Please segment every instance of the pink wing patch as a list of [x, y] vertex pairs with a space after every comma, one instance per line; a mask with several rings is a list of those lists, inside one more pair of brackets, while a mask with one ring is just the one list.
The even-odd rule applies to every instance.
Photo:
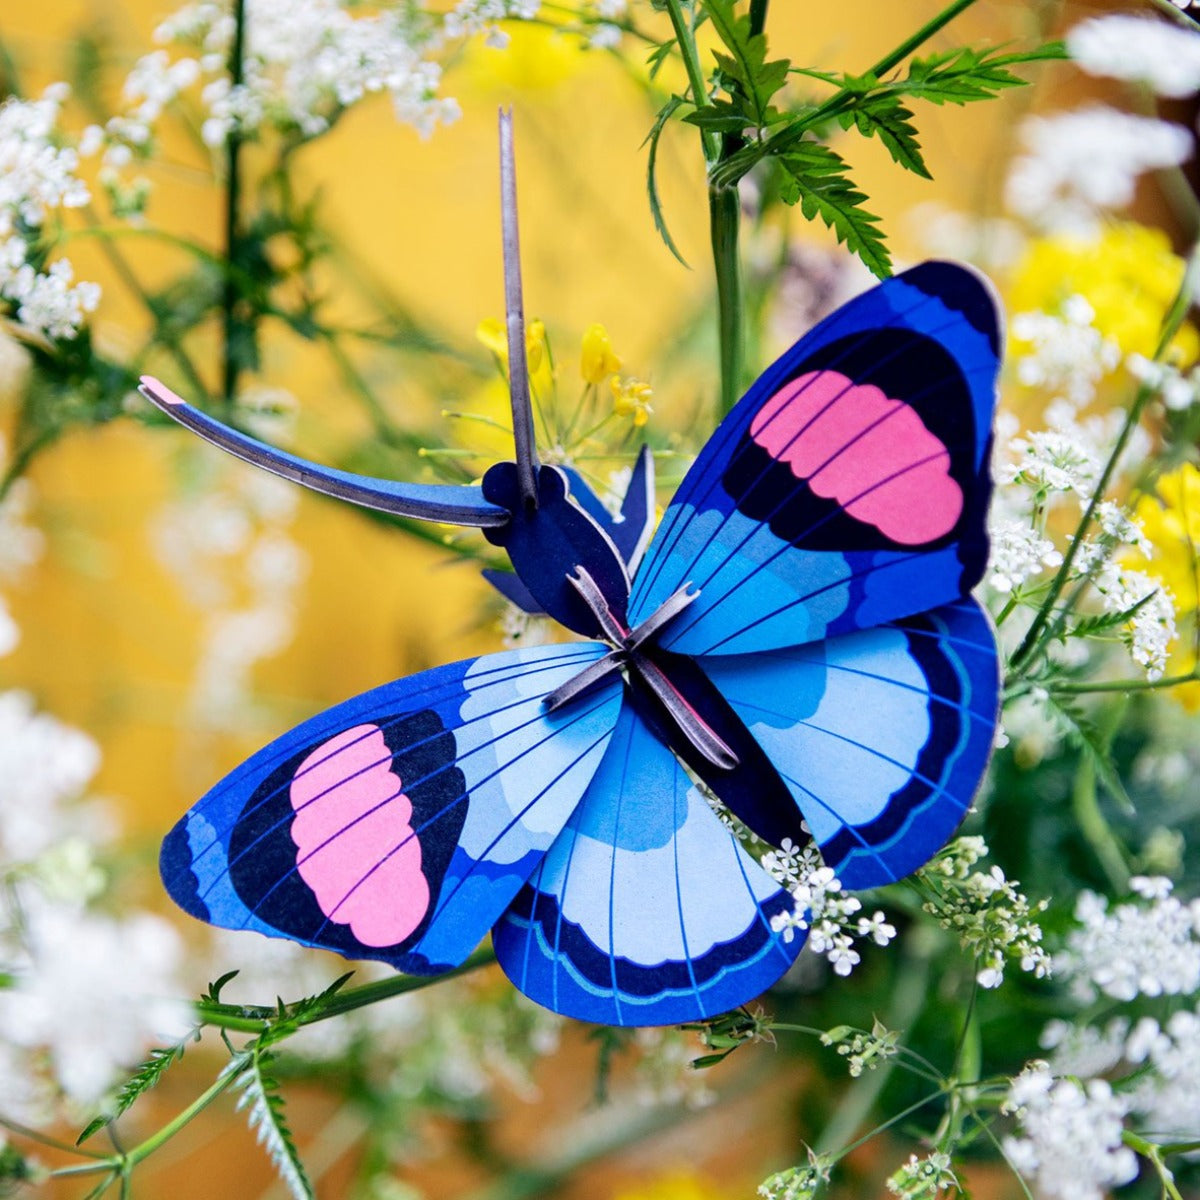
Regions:
[[295, 816], [290, 834], [298, 850], [297, 869], [328, 919], [349, 926], [356, 939], [367, 946], [377, 947], [398, 944], [418, 927], [430, 904], [429, 885], [421, 869], [421, 846], [412, 826], [412, 805], [392, 767], [392, 755], [378, 726], [366, 724], [346, 730], [318, 747], [297, 767], [289, 792]]
[[941, 440], [926, 427], [919, 414], [905, 402], [890, 398], [875, 385], [858, 385], [838, 372], [828, 370], [804, 373], [770, 398], [757, 413], [750, 427], [751, 438], [778, 461], [786, 463], [797, 478], [806, 480], [815, 495], [836, 501], [855, 519], [873, 525], [892, 541], [904, 545], [917, 545], [936, 540], [954, 527], [963, 509], [963, 491], [950, 474], [950, 456]]

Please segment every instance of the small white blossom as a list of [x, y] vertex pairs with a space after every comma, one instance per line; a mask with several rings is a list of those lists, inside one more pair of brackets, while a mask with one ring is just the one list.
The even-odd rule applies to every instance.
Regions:
[[1075, 406], [1085, 405], [1094, 397], [1096, 385], [1104, 375], [1114, 370], [1121, 363], [1121, 351], [1115, 340], [1104, 336], [1094, 325], [1095, 312], [1084, 296], [1072, 295], [1062, 303], [1058, 313], [1035, 311], [1018, 313], [1013, 317], [1012, 332], [1017, 341], [1029, 343], [1031, 348], [1020, 352], [1015, 360], [1017, 376], [1022, 384], [1060, 393]]
[[1091, 233], [1099, 213], [1124, 208], [1133, 200], [1137, 178], [1146, 172], [1183, 163], [1192, 150], [1192, 136], [1185, 128], [1159, 119], [1133, 116], [1108, 107], [1098, 106], [1047, 116], [1031, 116], [1022, 123], [1019, 132], [1026, 152], [1015, 159], [1005, 188], [1010, 209], [1042, 229]]
[[1035, 1063], [1012, 1081], [1007, 1108], [1018, 1115], [1021, 1136], [1004, 1138], [1003, 1149], [1012, 1166], [1029, 1180], [1038, 1195], [1053, 1200], [1102, 1200], [1110, 1188], [1130, 1181], [1137, 1173], [1136, 1155], [1122, 1144], [1123, 1120], [1130, 1106], [1127, 1100], [1114, 1094], [1108, 1082], [1094, 1079], [1083, 1086], [1071, 1079], [1055, 1079], [1045, 1063]]
[[1140, 603], [1141, 605], [1125, 625], [1123, 635], [1133, 661], [1145, 669], [1148, 679], [1155, 680], [1161, 677], [1165, 668], [1170, 645], [1176, 637], [1176, 618], [1174, 602], [1170, 592], [1157, 580], [1143, 572], [1129, 569], [1117, 564], [1109, 564], [1094, 582], [1105, 609], [1109, 613], [1121, 613]]
[[1069, 56], [1090, 74], [1147, 84], [1157, 95], [1180, 98], [1190, 96], [1200, 89], [1200, 32], [1182, 28], [1176, 24], [1124, 13], [1117, 13], [1082, 22], [1071, 29], [1066, 40]]
[[1102, 1028], [1089, 1025], [1078, 1025], [1062, 1019], [1051, 1020], [1044, 1028], [1039, 1040], [1042, 1047], [1053, 1052], [1050, 1065], [1056, 1075], [1071, 1075], [1086, 1079], [1103, 1075], [1121, 1063], [1126, 1056], [1126, 1039], [1130, 1023], [1124, 1018], [1115, 1018]]
[[[1170, 893], [1152, 901], [1120, 903], [1110, 910], [1107, 899], [1084, 890], [1077, 901], [1075, 913], [1077, 927], [1068, 935], [1064, 951], [1054, 957], [1055, 973], [1070, 983], [1074, 994], [1083, 1002], [1090, 1002], [1099, 993], [1127, 1002], [1138, 996], [1189, 995], [1200, 989], [1200, 903], [1186, 904]], [[1168, 881], [1156, 886], [1169, 887]]]
[[1044, 430], [1031, 433], [1013, 440], [1010, 448], [1015, 460], [1003, 470], [1002, 478], [1009, 482], [1019, 482], [1043, 499], [1053, 493], [1075, 492], [1082, 499], [1090, 498], [1102, 469], [1099, 458], [1091, 447], [1076, 438], [1053, 430]]
[[1064, 561], [1062, 555], [1051, 540], [1042, 536], [1027, 522], [1006, 520], [996, 525], [990, 530], [991, 552], [989, 566], [990, 573], [989, 580], [996, 591], [1005, 594], [1015, 591], [1047, 567], [1056, 568]]
[[906, 1163], [886, 1180], [888, 1191], [904, 1200], [932, 1200], [946, 1192], [959, 1187], [959, 1182], [951, 1167], [951, 1159], [945, 1152], [935, 1151], [923, 1158], [911, 1155]]

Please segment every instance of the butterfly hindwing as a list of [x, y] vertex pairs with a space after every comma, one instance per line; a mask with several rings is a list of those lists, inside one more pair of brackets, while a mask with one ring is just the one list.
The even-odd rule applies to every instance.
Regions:
[[793, 907], [791, 899], [742, 848], [716, 816], [672, 754], [627, 704], [581, 804], [495, 929], [494, 943], [501, 966], [515, 985], [538, 1003], [575, 1018], [616, 1025], [672, 1024], [711, 1017], [753, 999], [785, 973], [802, 946], [799, 937], [789, 943], [771, 929], [770, 916]]
[[378, 958], [408, 972], [431, 973], [456, 965], [475, 947], [538, 863], [573, 811], [603, 756], [622, 702], [617, 681], [595, 689], [567, 710], [547, 714], [541, 698], [604, 654], [596, 642], [518, 650], [455, 663], [385, 685], [318, 715], [264, 748], [212, 789], [182, 820], [165, 840], [160, 864], [167, 889], [188, 912], [212, 923], [285, 937], [357, 958]]
[[978, 583], [986, 560], [985, 510], [990, 490], [988, 455], [1000, 340], [999, 319], [989, 289], [979, 275], [950, 263], [928, 263], [886, 281], [833, 313], [765, 372], [708, 441], [671, 503], [634, 582], [629, 619], [642, 621], [685, 581], [698, 587], [701, 596], [661, 637], [663, 647], [691, 655], [741, 654], [791, 646], [897, 619], [952, 601]]
[[944, 845], [966, 813], [990, 756], [996, 726], [999, 673], [995, 643], [989, 620], [975, 600], [970, 598], [872, 629], [766, 654], [706, 658], [704, 668], [763, 748], [795, 799], [827, 861], [848, 888], [867, 888], [893, 882], [924, 864]]

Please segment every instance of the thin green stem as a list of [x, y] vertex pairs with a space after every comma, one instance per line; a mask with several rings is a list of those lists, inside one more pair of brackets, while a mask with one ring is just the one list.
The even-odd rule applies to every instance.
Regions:
[[31, 1128], [4, 1116], [0, 1116], [0, 1126], [19, 1136], [60, 1151], [96, 1160], [107, 1161], [107, 1156], [67, 1143]]
[[1083, 695], [1088, 694], [1130, 694], [1140, 692], [1167, 689], [1200, 680], [1200, 665], [1190, 671], [1182, 674], [1161, 677], [1155, 680], [1115, 680], [1075, 683], [1067, 682], [1054, 684], [1050, 690], [1055, 694]]
[[[489, 946], [478, 950], [458, 967], [437, 976], [410, 976], [400, 975], [336, 993], [319, 1009], [301, 1016], [298, 1025], [310, 1025], [397, 996], [429, 987], [448, 979], [466, 974], [496, 962], [495, 953]], [[241, 1006], [201, 999], [195, 1006], [196, 1015], [202, 1024], [237, 1032], [261, 1034], [279, 1015], [277, 1008], [260, 1006]]]
[[740, 394], [744, 365], [743, 322], [744, 316], [743, 291], [739, 253], [740, 196], [736, 188], [710, 187], [708, 192], [711, 241], [717, 288], [720, 367], [720, 403], [719, 414], [722, 418], [735, 406]]
[[[666, 6], [688, 79], [693, 104], [698, 109], [706, 107], [710, 104], [699, 59], [698, 50], [690, 28], [684, 18], [680, 0], [666, 0]], [[701, 141], [707, 166], [711, 168], [719, 155], [719, 143], [715, 134], [701, 130]]]
[[[224, 249], [226, 259], [231, 265], [240, 259], [240, 204], [242, 135], [235, 122], [230, 128], [226, 141], [226, 179], [224, 225]], [[222, 395], [227, 408], [232, 408], [240, 372], [240, 352], [237, 347], [239, 337], [237, 312], [239, 297], [234, 275], [226, 275], [222, 295], [223, 346]], [[234, 34], [229, 63], [230, 82], [234, 90], [243, 84], [246, 15], [245, 0], [233, 0]]]

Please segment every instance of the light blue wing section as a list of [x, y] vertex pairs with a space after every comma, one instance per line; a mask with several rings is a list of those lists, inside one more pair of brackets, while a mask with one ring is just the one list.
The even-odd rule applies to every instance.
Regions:
[[783, 974], [800, 950], [800, 938], [788, 943], [770, 929], [771, 915], [791, 908], [791, 899], [756, 863], [718, 819], [673, 755], [626, 705], [601, 764], [574, 816], [493, 933], [500, 964], [516, 985], [538, 1003], [579, 1019], [618, 1025], [672, 1024], [716, 1015], [755, 998]]
[[998, 708], [999, 674], [996, 648], [988, 619], [974, 600], [967, 599], [903, 621], [766, 655], [711, 658], [703, 667], [770, 758], [793, 795], [825, 857], [848, 887], [861, 888], [892, 882], [921, 866], [943, 846], [968, 810], [990, 757]]

